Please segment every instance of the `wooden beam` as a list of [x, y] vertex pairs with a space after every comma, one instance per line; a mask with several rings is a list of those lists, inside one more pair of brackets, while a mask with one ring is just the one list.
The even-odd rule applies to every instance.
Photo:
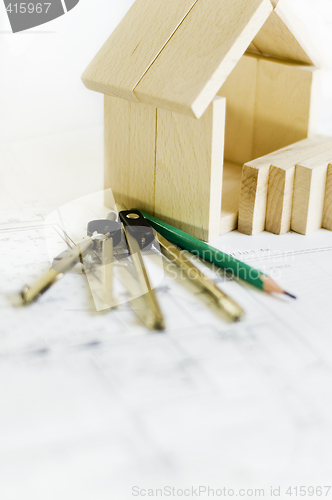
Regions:
[[290, 7], [288, 0], [280, 0], [277, 2], [274, 0], [274, 10], [253, 40], [253, 44], [259, 52], [265, 55], [287, 60], [293, 61], [314, 66], [318, 68], [325, 66], [327, 62], [319, 51], [313, 38]]
[[233, 163], [225, 162], [223, 172], [222, 200], [221, 205], [221, 212], [219, 234], [224, 234], [230, 232], [238, 227], [239, 201], [241, 185], [241, 180], [242, 166]]
[[295, 164], [310, 156], [310, 151], [316, 144], [317, 146], [328, 139], [322, 136], [317, 136], [310, 139], [303, 140], [260, 158], [254, 160], [244, 165], [242, 173], [239, 214], [239, 223], [238, 227], [239, 231], [245, 234], [256, 234], [264, 230], [265, 226], [268, 186], [269, 180], [270, 166], [284, 164], [296, 166]]
[[220, 220], [224, 142], [225, 112], [225, 98], [216, 97], [200, 120], [194, 120], [186, 116], [160, 109], [157, 113], [157, 137], [155, 210], [156, 216], [198, 238], [208, 241], [219, 236]]
[[[156, 132], [156, 108], [135, 103], [112, 97], [105, 96], [105, 189], [111, 188], [116, 202], [125, 204], [129, 208], [135, 207], [154, 214], [155, 196], [155, 154]], [[108, 200], [106, 191], [105, 205], [109, 205], [110, 201]]]
[[291, 229], [291, 224], [293, 201], [294, 186], [295, 180], [295, 165], [316, 156], [331, 148], [331, 138], [326, 138], [322, 142], [316, 143], [316, 139], [311, 141], [312, 147], [295, 154], [286, 159], [280, 161], [277, 159], [271, 164], [269, 178], [265, 229], [275, 234], [283, 234], [287, 232]]
[[323, 228], [327, 229], [332, 231], [332, 165], [331, 163], [328, 167], [327, 174], [326, 185], [324, 205], [322, 225]]
[[108, 95], [120, 97], [132, 101], [138, 101], [134, 94], [133, 90], [186, 16], [197, 0], [144, 0], [136, 0], [131, 8], [87, 68], [83, 74], [82, 79], [87, 88]]
[[253, 149], [253, 158], [257, 158], [299, 141], [316, 133], [318, 119], [321, 77], [321, 72], [312, 67], [297, 65], [263, 57], [259, 58], [257, 81]]
[[137, 86], [134, 91], [139, 101], [172, 111], [189, 115], [193, 117], [200, 118], [255, 36], [273, 9], [269, 0], [222, 0], [212, 0], [206, 1], [198, 0]]
[[322, 227], [323, 211], [326, 183], [328, 165], [332, 160], [332, 140], [331, 138], [329, 150], [311, 158], [296, 165], [295, 174], [293, 204], [291, 226], [292, 230], [301, 234], [308, 234]]
[[245, 54], [238, 63], [217, 94], [226, 98], [226, 124], [225, 147], [225, 161], [236, 163], [241, 165], [253, 159], [253, 143], [254, 125], [258, 63], [259, 59], [253, 55]]
[[265, 226], [266, 208], [267, 193], [269, 169], [270, 165], [270, 160], [264, 157], [247, 163], [243, 166], [241, 182], [239, 209], [238, 230], [244, 234], [253, 235], [263, 231]]

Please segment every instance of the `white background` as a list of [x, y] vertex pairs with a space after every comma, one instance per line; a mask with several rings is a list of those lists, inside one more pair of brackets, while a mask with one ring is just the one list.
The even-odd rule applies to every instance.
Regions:
[[[0, 144], [28, 139], [102, 125], [103, 115], [103, 95], [86, 90], [80, 79], [85, 68], [133, 3], [133, 0], [81, 0], [75, 8], [65, 15], [49, 23], [18, 34], [12, 34], [2, 0], [0, 0]], [[332, 0], [289, 0], [294, 10], [312, 33], [317, 42], [332, 64]], [[323, 101], [321, 112], [319, 131], [332, 134], [332, 72], [328, 71], [325, 76], [323, 86]]]

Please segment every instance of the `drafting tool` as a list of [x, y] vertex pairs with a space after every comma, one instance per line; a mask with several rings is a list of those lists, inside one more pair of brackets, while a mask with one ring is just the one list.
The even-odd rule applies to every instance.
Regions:
[[175, 263], [184, 270], [188, 277], [197, 283], [214, 298], [217, 304], [229, 317], [233, 321], [238, 321], [244, 318], [244, 311], [240, 305], [230, 297], [227, 295], [209, 278], [188, 258], [179, 249], [164, 238], [161, 234], [157, 233], [157, 241], [159, 242], [162, 253], [170, 260]]
[[271, 278], [260, 271], [255, 269], [225, 253], [166, 223], [142, 211], [142, 214], [150, 223], [153, 228], [172, 243], [184, 249], [185, 249], [207, 261], [230, 272], [234, 275], [262, 290], [269, 293], [279, 293], [284, 294], [292, 298], [296, 298], [295, 296], [285, 291], [275, 282]]
[[[45, 292], [60, 278], [74, 267], [79, 262], [83, 263], [83, 257], [95, 250], [94, 256], [91, 259], [100, 259], [100, 264], [108, 262], [109, 258], [112, 253], [113, 244], [116, 245], [121, 241], [121, 227], [118, 222], [105, 220], [90, 221], [87, 230], [88, 237], [76, 245], [71, 249], [66, 250], [54, 259], [51, 269], [35, 283], [31, 287], [26, 287], [22, 290], [21, 295], [24, 303], [28, 304], [32, 302]], [[105, 278], [105, 285], [112, 286], [109, 273]], [[112, 293], [111, 289], [107, 291], [108, 296]], [[97, 256], [101, 252], [101, 259]], [[110, 243], [112, 247], [110, 250]]]
[[[87, 228], [87, 237], [73, 248], [65, 251], [55, 258], [51, 269], [33, 285], [24, 289], [21, 293], [24, 302], [28, 304], [35, 300], [63, 275], [80, 262], [84, 265], [87, 278], [90, 271], [94, 272], [98, 268], [102, 269], [101, 280], [103, 285], [102, 292], [98, 291], [99, 296], [108, 307], [114, 307], [115, 302], [113, 298], [113, 266], [108, 265], [113, 262], [113, 246], [117, 246], [121, 242], [122, 228], [124, 233], [128, 250], [134, 266], [135, 275], [140, 286], [140, 294], [130, 301], [133, 310], [150, 329], [161, 330], [165, 328], [164, 318], [155, 292], [151, 284], [144, 261], [142, 252], [151, 248], [153, 244], [159, 243], [161, 250], [167, 258], [181, 267], [189, 278], [195, 278], [198, 284], [213, 297], [218, 305], [232, 321], [238, 321], [244, 317], [244, 311], [232, 298], [228, 296], [187, 257], [177, 248], [154, 229], [138, 209], [124, 210], [124, 206], [119, 205], [118, 221], [114, 220], [117, 216], [116, 212], [111, 212], [105, 220], [97, 220], [89, 222]], [[138, 303], [142, 300], [144, 305], [143, 309]], [[127, 288], [131, 292], [130, 285], [124, 283]]]
[[35, 300], [60, 278], [74, 267], [79, 262], [83, 263], [88, 279], [91, 271], [93, 275], [97, 268], [101, 269], [102, 290], [100, 294], [100, 283], [97, 291], [93, 289], [93, 293], [98, 293], [99, 297], [107, 306], [112, 307], [115, 303], [113, 296], [113, 266], [108, 264], [113, 263], [113, 247], [118, 245], [121, 241], [122, 233], [121, 229], [123, 226], [129, 252], [135, 268], [145, 307], [143, 311], [138, 307], [135, 300], [131, 302], [133, 309], [149, 328], [161, 330], [165, 328], [164, 319], [154, 291], [151, 285], [142, 255], [141, 250], [149, 248], [155, 240], [153, 229], [140, 214], [121, 212], [119, 217], [120, 221], [114, 221], [118, 214], [110, 213], [108, 219], [96, 220], [89, 222], [87, 228], [87, 238], [78, 244], [62, 253], [55, 258], [51, 269], [34, 284], [29, 287], [25, 287], [21, 294], [24, 303], [29, 304]]
[[[123, 204], [117, 204], [120, 218], [125, 221], [125, 224], [130, 226], [137, 239], [139, 234], [144, 240], [144, 244], [151, 244], [155, 236], [160, 246], [160, 249], [167, 258], [182, 268], [189, 278], [195, 278], [198, 284], [214, 298], [218, 307], [220, 307], [232, 321], [238, 321], [244, 317], [244, 312], [240, 305], [235, 302], [232, 298], [227, 295], [188, 258], [157, 231], [154, 232], [151, 226], [139, 210], [134, 209], [126, 212]], [[133, 222], [128, 223], [129, 219]]]
[[148, 327], [153, 329], [162, 330], [165, 328], [164, 319], [154, 290], [151, 285], [142, 255], [141, 250], [152, 245], [155, 239], [153, 230], [148, 222], [144, 218], [138, 210], [132, 210], [130, 211], [121, 211], [119, 214], [119, 220], [122, 222], [130, 255], [131, 255], [137, 274], [141, 287], [146, 305], [146, 317], [145, 321]]

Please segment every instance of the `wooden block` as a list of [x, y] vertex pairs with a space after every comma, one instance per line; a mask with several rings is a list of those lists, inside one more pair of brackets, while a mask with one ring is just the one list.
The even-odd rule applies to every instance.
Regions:
[[332, 231], [332, 165], [331, 163], [328, 167], [327, 173], [326, 184], [325, 196], [323, 216], [322, 227], [324, 228]]
[[241, 183], [242, 166], [233, 163], [225, 162], [223, 172], [222, 201], [219, 234], [225, 234], [237, 228], [238, 224], [239, 202]]
[[293, 64], [263, 57], [259, 59], [257, 85], [253, 147], [253, 157], [258, 158], [276, 150], [299, 141], [315, 133], [318, 121], [321, 76], [321, 72], [312, 67]]
[[109, 95], [120, 97], [133, 101], [137, 101], [133, 90], [193, 6], [197, 0], [145, 0], [136, 0], [134, 4], [87, 68], [83, 74], [82, 79], [87, 88]]
[[199, 0], [191, 10], [135, 89], [135, 94], [139, 101], [198, 118], [202, 116], [216, 94], [231, 72], [250, 43], [272, 11], [272, 6], [269, 0], [211, 0], [207, 1]]
[[295, 170], [295, 160], [288, 159], [277, 167], [275, 165], [271, 165], [269, 175], [267, 203], [265, 227], [266, 231], [279, 235], [284, 234], [290, 230], [292, 207], [292, 202], [294, 186]]
[[252, 54], [245, 54], [241, 59], [217, 94], [226, 97], [226, 121], [225, 160], [239, 164], [243, 164], [305, 138], [313, 132], [318, 121], [320, 78], [320, 72], [311, 68], [283, 62]]
[[242, 165], [252, 159], [253, 149], [253, 141], [257, 76], [259, 59], [252, 55], [245, 54], [240, 60], [224, 84], [219, 91], [217, 95], [226, 97], [226, 122], [225, 145], [225, 161], [236, 163]]
[[321, 136], [317, 136], [310, 139], [303, 140], [260, 158], [251, 161], [244, 165], [242, 172], [241, 187], [239, 210], [239, 223], [238, 228], [240, 232], [251, 235], [256, 234], [264, 230], [265, 226], [268, 185], [269, 179], [270, 166], [276, 162], [280, 163], [286, 161], [294, 165], [305, 158], [312, 147], [326, 141], [327, 137]]
[[268, 180], [269, 170], [270, 164], [268, 159], [259, 163], [257, 159], [244, 165], [242, 172], [240, 196], [239, 209], [238, 230], [244, 234], [253, 235], [263, 231], [265, 226], [266, 207]]
[[293, 202], [291, 229], [301, 234], [308, 234], [322, 227], [324, 201], [328, 166], [332, 159], [332, 140], [331, 138], [329, 150], [319, 155], [313, 157], [296, 165], [295, 170], [295, 176]]
[[256, 46], [252, 43], [248, 46], [247, 51], [247, 53], [260, 54], [260, 53]]
[[279, 58], [315, 66], [318, 68], [325, 66], [326, 62], [318, 50], [314, 41], [305, 27], [294, 13], [289, 5], [289, 0], [280, 0], [277, 4], [274, 0], [275, 9], [253, 40], [253, 44], [258, 51], [265, 55]]
[[[152, 107], [139, 104], [112, 97], [105, 96], [105, 189], [111, 188], [116, 202], [125, 204], [128, 208], [137, 207], [150, 213], [154, 213], [155, 184], [155, 154], [156, 132], [156, 118], [157, 110]], [[105, 199], [105, 204], [109, 206], [109, 200]]]
[[223, 157], [223, 143], [225, 120], [225, 98], [215, 97], [212, 103], [199, 121], [191, 118], [164, 110], [158, 109], [157, 114], [157, 142], [155, 208], [156, 216], [198, 238], [208, 241], [219, 236], [221, 201]]
[[311, 147], [295, 152], [287, 158], [281, 159], [276, 158], [271, 164], [270, 168], [267, 201], [266, 220], [265, 229], [275, 234], [283, 234], [289, 231], [291, 226], [295, 173], [295, 165], [303, 162], [322, 153], [331, 149], [332, 143], [331, 138], [325, 138], [321, 141], [322, 136], [318, 136], [318, 144], [316, 139], [312, 140], [308, 139], [308, 145], [311, 144]]

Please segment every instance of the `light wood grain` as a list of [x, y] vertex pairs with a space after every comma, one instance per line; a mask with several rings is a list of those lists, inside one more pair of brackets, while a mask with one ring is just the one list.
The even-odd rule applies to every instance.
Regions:
[[[154, 214], [155, 194], [155, 155], [156, 133], [156, 108], [139, 104], [112, 97], [105, 96], [105, 189], [111, 188], [116, 202], [122, 203], [128, 207], [135, 207], [146, 211]], [[109, 205], [109, 200], [105, 199], [105, 204]]]
[[319, 146], [322, 142], [326, 141], [327, 137], [321, 136], [317, 136], [310, 139], [303, 140], [245, 164], [242, 173], [239, 213], [239, 223], [238, 228], [240, 232], [251, 235], [256, 234], [264, 230], [266, 217], [267, 200], [270, 166], [274, 164], [280, 164], [284, 162], [295, 167], [295, 164], [310, 156], [310, 151], [315, 145]]
[[328, 166], [332, 159], [332, 138], [329, 147], [327, 151], [311, 158], [296, 165], [295, 171], [295, 175], [291, 229], [301, 234], [308, 234], [322, 227], [324, 201]]
[[260, 54], [259, 50], [257, 48], [253, 43], [252, 41], [248, 47], [246, 53], [249, 54], [251, 53], [256, 54]]
[[257, 158], [299, 141], [315, 133], [317, 128], [321, 77], [321, 72], [312, 67], [297, 65], [263, 57], [259, 58], [256, 97], [253, 149], [253, 157]]
[[326, 62], [318, 49], [315, 42], [308, 31], [291, 9], [288, 0], [280, 0], [275, 6], [274, 10], [267, 20], [262, 28], [252, 41], [254, 45], [262, 54], [315, 66], [319, 68], [324, 66]]
[[242, 171], [239, 209], [238, 230], [244, 234], [253, 235], [263, 231], [265, 226], [266, 208], [268, 181], [270, 163], [268, 159], [260, 163], [257, 159], [244, 165]]
[[223, 172], [222, 201], [219, 234], [224, 234], [236, 229], [238, 225], [239, 203], [241, 184], [241, 180], [242, 166], [229, 162], [225, 162]]
[[202, 115], [243, 54], [250, 43], [272, 11], [272, 6], [269, 0], [211, 0], [207, 1], [199, 0], [191, 10], [140, 82], [134, 90], [136, 97], [141, 102], [198, 118]]
[[324, 205], [322, 225], [323, 228], [327, 229], [332, 231], [332, 164], [329, 164], [327, 172], [326, 185]]
[[245, 54], [241, 59], [217, 94], [226, 97], [226, 121], [225, 160], [237, 163], [243, 164], [305, 138], [314, 132], [318, 119], [321, 72], [310, 67], [287, 63], [253, 54]]
[[226, 124], [225, 147], [225, 161], [236, 163], [241, 165], [253, 159], [253, 142], [257, 76], [259, 59], [253, 55], [245, 54], [240, 60], [224, 84], [219, 91], [217, 95], [226, 97]]
[[295, 170], [294, 160], [286, 160], [284, 165], [282, 164], [279, 166], [271, 165], [269, 175], [267, 202], [265, 229], [269, 232], [280, 235], [280, 234], [284, 234], [290, 230], [292, 207], [292, 202], [294, 186]]
[[134, 4], [87, 68], [83, 74], [82, 79], [87, 88], [109, 95], [121, 97], [128, 100], [137, 101], [133, 90], [193, 6], [197, 0], [136, 0]]
[[277, 159], [273, 161], [270, 168], [267, 203], [266, 220], [265, 226], [266, 230], [275, 234], [283, 234], [289, 231], [291, 227], [295, 173], [295, 165], [303, 162], [319, 155], [327, 151], [331, 148], [331, 138], [325, 138], [322, 142], [319, 135], [317, 144], [317, 138], [312, 140], [308, 139], [308, 145], [311, 144], [311, 147], [302, 150], [284, 159]]
[[200, 120], [194, 120], [186, 116], [158, 109], [157, 130], [156, 179], [155, 211], [156, 216], [198, 238], [208, 241], [219, 236], [221, 201], [225, 115], [225, 98], [216, 97]]

